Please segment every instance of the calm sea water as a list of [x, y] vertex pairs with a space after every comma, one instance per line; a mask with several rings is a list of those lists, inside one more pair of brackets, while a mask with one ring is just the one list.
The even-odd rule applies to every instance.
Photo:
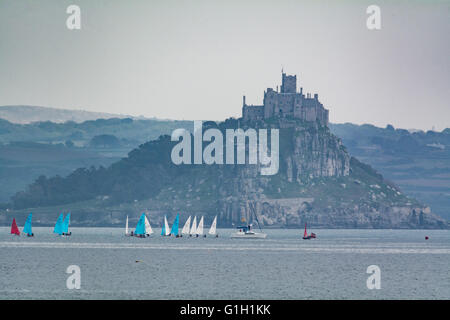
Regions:
[[[33, 227], [35, 238], [19, 237], [8, 234], [10, 229], [3, 226], [0, 230], [0, 299], [7, 299], [450, 299], [450, 231], [443, 230], [310, 230], [318, 234], [318, 239], [306, 241], [301, 239], [302, 230], [264, 230], [269, 235], [265, 240], [230, 239], [231, 229], [219, 229], [220, 238], [185, 238], [161, 237], [156, 229], [156, 235], [143, 239], [123, 236], [123, 228], [72, 228], [72, 237], [62, 238], [52, 234], [52, 228]], [[66, 272], [68, 265], [79, 265], [81, 272], [81, 289], [67, 289], [66, 281], [69, 276]], [[381, 289], [368, 290], [366, 281], [369, 276], [366, 272], [369, 265], [378, 265], [381, 271]]]

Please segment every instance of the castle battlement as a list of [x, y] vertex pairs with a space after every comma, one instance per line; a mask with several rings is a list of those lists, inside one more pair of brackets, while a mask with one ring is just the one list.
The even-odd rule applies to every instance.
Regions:
[[243, 100], [242, 117], [244, 121], [252, 121], [266, 119], [274, 117], [292, 117], [308, 121], [318, 121], [323, 125], [328, 125], [329, 117], [329, 110], [325, 109], [323, 105], [319, 100], [316, 93], [312, 98], [311, 93], [303, 94], [303, 87], [297, 92], [297, 79], [296, 75], [287, 75], [282, 72], [282, 84], [279, 93], [278, 89], [268, 88], [264, 93], [263, 105], [247, 105], [244, 96]]

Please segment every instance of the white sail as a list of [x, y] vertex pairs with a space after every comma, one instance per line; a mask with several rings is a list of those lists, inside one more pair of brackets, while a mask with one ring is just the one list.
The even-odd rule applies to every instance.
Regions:
[[209, 231], [208, 234], [212, 235], [216, 235], [216, 228], [217, 220], [217, 216], [216, 216], [213, 221]]
[[163, 218], [165, 219], [164, 224], [165, 222], [165, 234], [167, 237], [170, 233], [170, 231], [166, 216]]
[[129, 233], [128, 221], [128, 217], [127, 215], [126, 219], [125, 234], [128, 235]]
[[197, 235], [203, 235], [203, 223], [204, 219], [203, 216], [202, 216], [198, 225], [196, 232]]
[[182, 234], [188, 235], [190, 230], [190, 226], [191, 216], [189, 216], [183, 227], [182, 232]]
[[197, 225], [196, 220], [196, 216], [194, 216], [194, 218], [190, 232], [190, 235], [194, 235], [196, 232], [197, 228], [196, 223]]
[[151, 235], [149, 234], [153, 234], [153, 230], [152, 229], [149, 221], [147, 217], [145, 215], [145, 233]]

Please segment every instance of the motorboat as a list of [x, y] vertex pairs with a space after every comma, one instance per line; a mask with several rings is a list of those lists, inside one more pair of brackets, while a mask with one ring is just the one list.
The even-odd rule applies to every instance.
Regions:
[[232, 234], [231, 237], [232, 238], [251, 239], [263, 239], [267, 237], [267, 234], [254, 232], [252, 229], [252, 224], [250, 224], [246, 226], [241, 226], [237, 227], [238, 231]]

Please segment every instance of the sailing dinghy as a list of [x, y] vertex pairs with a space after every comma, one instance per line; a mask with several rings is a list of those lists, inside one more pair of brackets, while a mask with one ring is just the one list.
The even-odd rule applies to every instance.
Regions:
[[169, 227], [168, 224], [166, 216], [164, 216], [164, 222], [161, 233], [161, 236], [166, 236], [170, 235]]
[[217, 217], [216, 215], [215, 217], [210, 228], [208, 232], [208, 234], [216, 237], [217, 239], [218, 235], [216, 231]]
[[62, 224], [62, 235], [67, 236], [71, 236], [71, 232], [69, 232], [70, 216], [70, 212], [69, 212], [64, 219], [64, 220]]
[[172, 228], [169, 235], [173, 235], [178, 238], [179, 236], [179, 214], [177, 214], [177, 215], [172, 226]]
[[22, 232], [26, 234], [29, 237], [33, 237], [34, 235], [32, 231], [32, 213], [30, 213], [26, 221]]
[[64, 217], [63, 213], [61, 213], [58, 218], [55, 224], [54, 230], [53, 232], [59, 235], [62, 235], [63, 233], [63, 221]]
[[20, 236], [20, 231], [17, 226], [15, 218], [14, 217], [12, 222], [11, 229], [11, 234], [14, 234]]
[[136, 226], [136, 228], [133, 235], [140, 238], [145, 238], [146, 231], [145, 228], [145, 214], [143, 213], [140, 218]]
[[189, 216], [183, 227], [181, 234], [181, 238], [184, 235], [189, 235], [190, 227], [191, 216]]
[[132, 236], [134, 235], [133, 231], [129, 231], [128, 216], [127, 214], [126, 218], [125, 231], [125, 236]]
[[203, 231], [204, 217], [202, 216], [196, 230], [196, 237], [202, 236], [206, 237], [206, 235], [203, 235]]
[[145, 230], [146, 236], [149, 236], [154, 233], [152, 229], [149, 221], [145, 214], [144, 213], [145, 220], [144, 218], [145, 222], [144, 220], [145, 226]]
[[196, 224], [197, 226], [196, 220], [196, 216], [194, 216], [194, 218], [190, 231], [189, 236], [191, 237], [195, 234], [196, 234], [197, 227]]
[[309, 236], [307, 233], [307, 225], [305, 222], [305, 226], [303, 238], [305, 240], [313, 239], [316, 238], [316, 234], [315, 233], [311, 233]]

